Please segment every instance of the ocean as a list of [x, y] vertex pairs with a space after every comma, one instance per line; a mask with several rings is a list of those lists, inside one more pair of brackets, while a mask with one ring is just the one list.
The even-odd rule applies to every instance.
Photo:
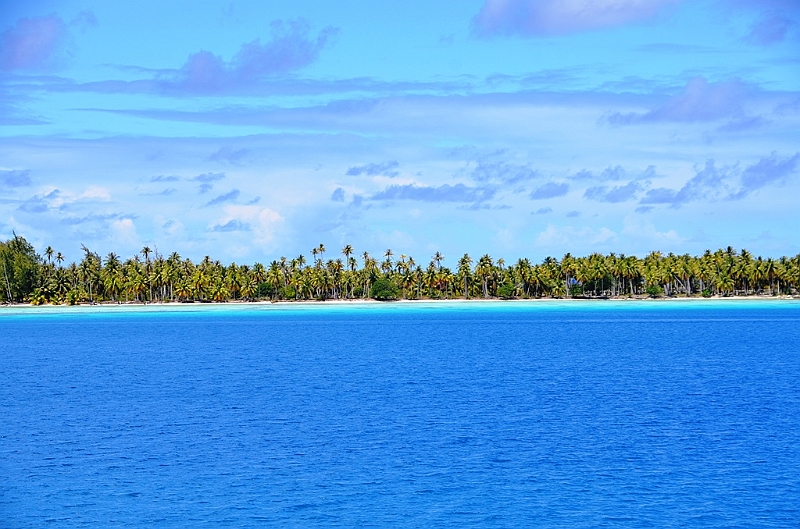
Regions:
[[583, 527], [609, 526], [800, 527], [800, 304], [796, 301], [680, 301], [198, 305], [121, 307], [0, 308], [0, 527], [159, 527], [372, 526]]

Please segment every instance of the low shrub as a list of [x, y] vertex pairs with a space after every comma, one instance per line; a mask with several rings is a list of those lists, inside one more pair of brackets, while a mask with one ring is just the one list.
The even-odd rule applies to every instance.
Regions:
[[510, 284], [504, 283], [497, 288], [497, 293], [498, 297], [505, 299], [510, 299], [515, 297], [515, 287]]
[[659, 297], [663, 295], [663, 290], [660, 286], [656, 285], [651, 285], [646, 288], [645, 292], [651, 297]]
[[389, 280], [385, 278], [378, 278], [373, 284], [371, 290], [371, 297], [379, 301], [396, 300], [399, 296], [400, 292], [397, 286]]

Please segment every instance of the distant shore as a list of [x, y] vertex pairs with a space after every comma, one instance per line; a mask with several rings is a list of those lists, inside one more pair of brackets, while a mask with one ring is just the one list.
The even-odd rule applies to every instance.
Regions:
[[219, 308], [227, 306], [254, 307], [279, 306], [285, 307], [296, 306], [314, 306], [403, 305], [473, 304], [492, 304], [501, 303], [524, 304], [554, 303], [589, 304], [601, 304], [605, 302], [655, 303], [688, 302], [719, 302], [760, 301], [764, 302], [791, 301], [800, 301], [800, 296], [786, 295], [773, 296], [763, 295], [750, 295], [748, 296], [716, 296], [704, 297], [700, 296], [686, 297], [682, 296], [666, 297], [614, 297], [592, 298], [577, 297], [571, 298], [514, 298], [510, 299], [494, 298], [474, 298], [428, 299], [402, 299], [390, 301], [380, 301], [372, 299], [288, 300], [234, 300], [223, 302], [134, 302], [113, 302], [107, 301], [92, 303], [83, 302], [74, 305], [62, 304], [33, 305], [26, 303], [0, 304], [0, 314], [5, 309], [25, 309], [46, 311], [54, 309], [75, 308], [143, 308], [147, 307], [158, 308]]

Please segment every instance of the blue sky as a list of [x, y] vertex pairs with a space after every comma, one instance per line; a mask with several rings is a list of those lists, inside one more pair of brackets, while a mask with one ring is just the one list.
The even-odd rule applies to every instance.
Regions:
[[251, 262], [305, 254], [322, 242], [335, 252], [346, 244], [377, 255], [388, 249], [424, 260], [439, 250], [452, 265], [463, 252], [512, 259], [608, 252], [642, 255], [652, 250], [695, 254], [729, 245], [772, 257], [800, 252], [800, 3], [795, 0], [495, 0], [424, 2], [101, 2], [63, 1], [4, 2], [0, 8], [0, 238], [17, 231], [41, 249], [49, 244], [72, 260], [80, 257], [82, 244], [97, 252], [131, 255], [146, 245], [197, 259], [207, 254], [225, 261]]

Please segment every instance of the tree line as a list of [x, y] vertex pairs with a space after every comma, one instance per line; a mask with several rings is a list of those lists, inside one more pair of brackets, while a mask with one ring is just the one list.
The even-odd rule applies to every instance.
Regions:
[[140, 253], [125, 259], [112, 252], [103, 257], [83, 246], [83, 259], [66, 264], [63, 255], [48, 245], [41, 256], [23, 237], [15, 235], [0, 245], [2, 296], [5, 302], [41, 304], [75, 304], [85, 302], [222, 302], [234, 300], [261, 301], [352, 299], [555, 298], [601, 298], [627, 296], [738, 296], [796, 294], [800, 288], [800, 257], [764, 258], [729, 247], [697, 256], [652, 252], [643, 258], [611, 253], [575, 257], [568, 253], [560, 259], [549, 257], [537, 264], [524, 257], [511, 264], [487, 254], [475, 259], [464, 253], [454, 269], [442, 265], [445, 257], [438, 252], [425, 264], [387, 249], [379, 258], [364, 252], [358, 256], [349, 244], [336, 255], [327, 258], [324, 244], [312, 249], [310, 262], [303, 254], [291, 259], [284, 257], [266, 264], [224, 264], [207, 256], [197, 263], [174, 252], [166, 256], [145, 246]]

